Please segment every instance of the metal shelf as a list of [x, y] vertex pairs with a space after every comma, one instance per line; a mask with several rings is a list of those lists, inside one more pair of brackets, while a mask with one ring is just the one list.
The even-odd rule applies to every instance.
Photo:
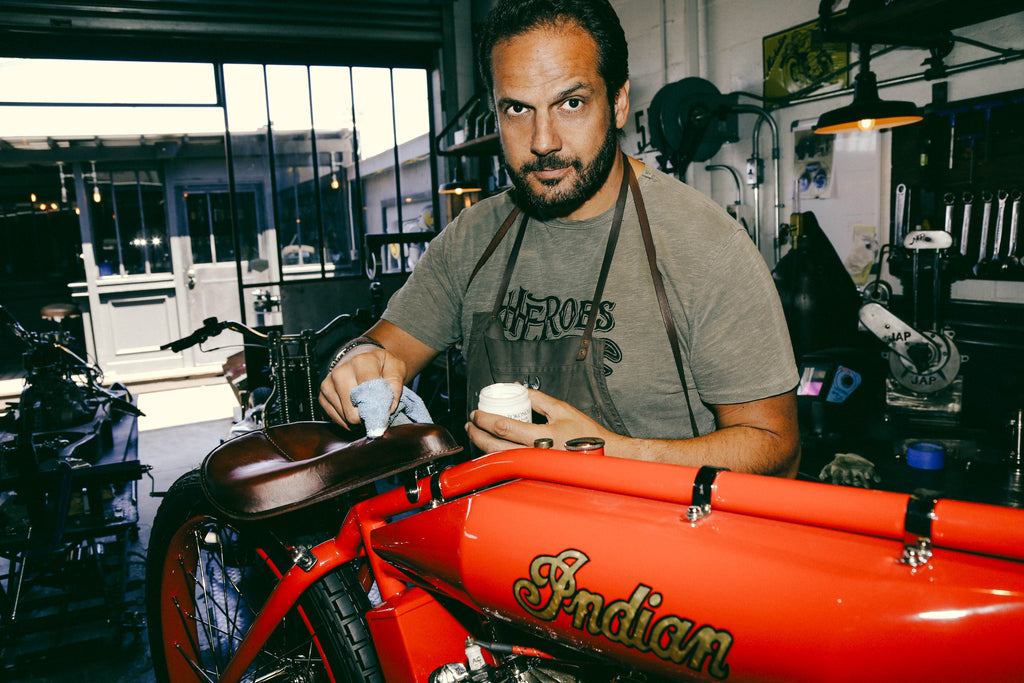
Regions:
[[492, 156], [498, 154], [500, 150], [500, 143], [497, 133], [491, 133], [447, 148], [438, 150], [438, 154], [442, 156]]
[[847, 11], [835, 14], [830, 20], [829, 35], [839, 39], [854, 42], [928, 47], [952, 30], [994, 19], [1024, 10], [1024, 3], [1020, 0], [987, 0], [983, 2], [968, 2], [964, 0], [896, 0], [876, 9], [861, 9], [872, 3], [853, 2]]

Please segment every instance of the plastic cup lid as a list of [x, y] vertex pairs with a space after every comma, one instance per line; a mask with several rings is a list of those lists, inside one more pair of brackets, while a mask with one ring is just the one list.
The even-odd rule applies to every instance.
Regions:
[[925, 442], [916, 442], [909, 445], [907, 449], [907, 464], [911, 467], [929, 470], [934, 470], [943, 468], [945, 463], [945, 448], [940, 444]]

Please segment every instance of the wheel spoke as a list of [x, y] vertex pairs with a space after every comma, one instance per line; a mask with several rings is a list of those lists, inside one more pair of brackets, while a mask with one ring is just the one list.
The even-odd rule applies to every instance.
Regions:
[[[188, 639], [194, 655], [198, 660], [201, 656], [201, 651], [189, 623], [190, 620], [194, 621], [194, 618], [187, 614], [183, 609], [177, 597], [172, 597], [171, 600], [179, 616], [184, 631]], [[184, 654], [179, 643], [174, 644], [183, 655]]]
[[[189, 539], [196, 549], [197, 559], [194, 571], [187, 568], [179, 557], [180, 570], [192, 587], [192, 612], [186, 611], [175, 598], [174, 603], [196, 658], [189, 657], [180, 646], [179, 651], [192, 669], [205, 680], [223, 670], [252, 620], [258, 613], [242, 588], [252, 567], [245, 562], [247, 555], [237, 544], [237, 537], [228, 526], [205, 525], [192, 528]], [[248, 680], [257, 683], [282, 679], [298, 668], [308, 673], [323, 664], [319, 656], [314, 657], [315, 647], [314, 638], [304, 626], [301, 632], [307, 634], [296, 642], [289, 642], [286, 650], [278, 652], [266, 648], [259, 653], [265, 662], [254, 661]], [[283, 621], [274, 632], [296, 633], [288, 629], [288, 621]], [[211, 659], [212, 670], [205, 669], [201, 663], [204, 654]], [[193, 637], [192, 633], [202, 633], [206, 648]], [[238, 573], [237, 580], [232, 574], [233, 570]]]
[[[206, 632], [211, 654], [214, 660], [215, 668], [218, 672], [222, 670], [221, 652], [219, 642], [214, 641], [213, 632], [214, 614], [211, 607], [216, 603], [215, 596], [211, 600], [211, 593], [207, 583], [206, 566], [203, 550], [211, 531], [207, 528], [205, 536], [200, 538], [200, 530], [195, 530], [195, 536], [199, 559], [197, 572], [203, 595], [203, 606], [205, 610], [207, 619], [204, 623], [204, 628]], [[197, 604], [197, 618], [199, 610]]]
[[[150, 549], [151, 562], [147, 566], [147, 600], [151, 606], [150, 636], [158, 682], [167, 683], [217, 683], [253, 626], [267, 598], [281, 577], [276, 568], [277, 552], [288, 546], [266, 538], [267, 530], [258, 525], [240, 525], [220, 518], [203, 498], [198, 471], [177, 482], [162, 503], [155, 522]], [[362, 648], [353, 652], [332, 615], [350, 612], [354, 600], [363, 611], [365, 600], [353, 579], [329, 575], [330, 585], [314, 585], [303, 596], [303, 606], [295, 605], [273, 629], [239, 678], [242, 683], [323, 683], [329, 680], [368, 680], [380, 674], [375, 655], [364, 631], [358, 641]], [[355, 588], [354, 595], [344, 588], [350, 580]]]
[[179, 644], [175, 644], [176, 649], [181, 655], [186, 662], [192, 669], [194, 673], [207, 683], [215, 683], [197, 663], [185, 653]]

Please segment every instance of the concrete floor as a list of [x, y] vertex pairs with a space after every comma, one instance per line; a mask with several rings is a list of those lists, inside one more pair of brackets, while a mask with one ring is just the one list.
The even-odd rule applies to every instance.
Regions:
[[238, 404], [224, 378], [212, 378], [198, 387], [193, 382], [134, 388], [140, 409], [147, 414], [139, 419], [139, 461], [152, 467], [152, 480], [145, 476], [139, 483], [139, 540], [131, 548], [128, 585], [128, 611], [139, 613], [138, 628], [127, 632], [120, 643], [112, 643], [109, 647], [71, 648], [56, 648], [11, 671], [0, 671], [0, 679], [14, 683], [28, 682], [49, 683], [152, 683], [154, 679], [144, 623], [144, 559], [153, 520], [161, 499], [150, 494], [165, 491], [182, 474], [198, 466], [207, 452], [219, 444], [225, 438], [232, 423], [233, 408]]

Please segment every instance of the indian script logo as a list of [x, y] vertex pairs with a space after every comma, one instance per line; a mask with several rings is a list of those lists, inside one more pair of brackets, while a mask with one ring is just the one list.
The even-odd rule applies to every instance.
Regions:
[[727, 679], [730, 665], [725, 661], [733, 643], [732, 633], [707, 625], [697, 626], [694, 621], [671, 614], [658, 615], [656, 611], [664, 597], [645, 584], [638, 584], [628, 599], [607, 600], [603, 595], [578, 587], [576, 574], [590, 559], [580, 550], [568, 549], [555, 556], [543, 555], [537, 557], [530, 563], [530, 577], [514, 581], [515, 601], [531, 616], [546, 621], [554, 621], [563, 611], [572, 617], [572, 627], [646, 653], [650, 652], [663, 660], [685, 665], [698, 673], [707, 665], [707, 672], [716, 679]]

